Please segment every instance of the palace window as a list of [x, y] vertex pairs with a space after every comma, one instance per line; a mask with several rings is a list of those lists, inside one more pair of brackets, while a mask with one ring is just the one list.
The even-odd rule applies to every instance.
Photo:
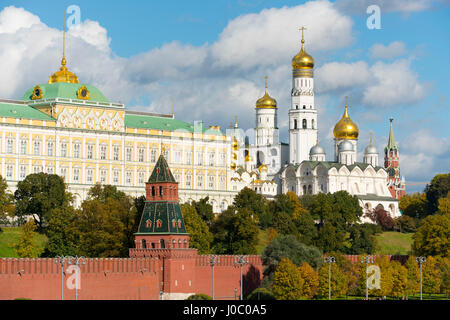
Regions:
[[132, 161], [132, 154], [133, 148], [129, 146], [127, 147], [126, 148], [126, 161]]
[[27, 154], [27, 140], [23, 139], [20, 142], [20, 154]]
[[13, 176], [13, 173], [14, 169], [13, 165], [9, 164], [6, 167], [6, 179], [8, 180], [12, 180]]
[[170, 163], [169, 154], [169, 150], [164, 150], [163, 153], [164, 158]]
[[128, 185], [132, 185], [132, 172], [130, 171], [126, 171], [125, 178], [126, 176], [125, 180], [126, 178], [126, 184]]
[[116, 161], [120, 160], [120, 146], [114, 146], [113, 151], [113, 160]]
[[40, 150], [41, 144], [39, 140], [35, 140], [33, 144], [33, 154], [36, 155], [40, 155]]
[[46, 168], [46, 173], [49, 174], [53, 174], [54, 172], [54, 168], [51, 166], [50, 166]]
[[76, 158], [80, 158], [80, 156], [81, 144], [79, 142], [75, 142], [77, 143], [74, 143], [73, 148], [73, 157]]
[[93, 183], [94, 170], [90, 168], [89, 167], [86, 171], [86, 183], [90, 184]]
[[144, 171], [140, 171], [138, 174], [138, 183], [141, 185], [145, 183], [145, 173]]
[[100, 183], [102, 184], [106, 184], [107, 182], [106, 178], [107, 176], [107, 170], [105, 169], [101, 169], [100, 172]]
[[201, 175], [197, 175], [197, 187], [199, 188], [203, 188], [203, 176]]
[[14, 138], [8, 138], [7, 141], [7, 153], [12, 153], [10, 154], [14, 153]]
[[302, 123], [303, 129], [306, 129], [307, 127], [307, 120], [305, 119], [303, 119]]
[[179, 173], [175, 173], [174, 177], [176, 181], [176, 182], [180, 183], [182, 181], [180, 179], [181, 177]]
[[138, 161], [140, 162], [144, 162], [145, 160], [145, 149], [141, 147], [141, 148], [138, 149]]
[[101, 145], [100, 148], [100, 159], [102, 160], [106, 160], [107, 150], [107, 146], [105, 145]]
[[186, 180], [185, 184], [187, 188], [191, 188], [192, 184], [192, 175], [188, 174], [186, 176]]
[[208, 179], [208, 188], [210, 189], [214, 189], [214, 176], [209, 176]]
[[27, 171], [27, 166], [25, 165], [21, 165], [19, 169], [19, 180], [21, 180], [25, 179]]
[[186, 152], [186, 163], [187, 165], [191, 165], [192, 163], [192, 153], [193, 152], [190, 151]]
[[88, 144], [87, 147], [87, 159], [93, 159], [94, 149], [94, 145], [92, 144]]
[[120, 175], [120, 171], [116, 169], [113, 172], [113, 184], [118, 185], [119, 183]]
[[37, 174], [38, 173], [42, 172], [42, 167], [40, 165], [37, 165], [33, 166], [33, 173]]
[[80, 181], [80, 168], [74, 168], [73, 171], [73, 182], [75, 183], [79, 183]]
[[214, 166], [215, 155], [212, 151], [210, 154], [209, 152], [209, 166]]
[[66, 167], [62, 167], [60, 170], [60, 176], [64, 179], [62, 180], [66, 181], [67, 173], [67, 169]]
[[66, 142], [62, 142], [61, 145], [61, 157], [67, 157], [67, 144]]
[[48, 141], [47, 144], [47, 155], [49, 156], [53, 156], [54, 152], [54, 142], [52, 141]]
[[180, 150], [176, 150], [175, 153], [175, 163], [181, 163], [181, 152]]
[[297, 123], [297, 119], [294, 119], [294, 129], [297, 129], [298, 127]]
[[203, 153], [202, 151], [198, 151], [197, 154], [197, 165], [202, 165], [203, 163]]
[[226, 161], [226, 155], [223, 151], [221, 154], [220, 152], [220, 165], [224, 165]]
[[220, 185], [220, 189], [224, 190], [226, 187], [226, 177], [223, 175], [222, 174], [219, 178]]
[[156, 162], [157, 150], [157, 149], [152, 148], [151, 151], [151, 163], [155, 163]]

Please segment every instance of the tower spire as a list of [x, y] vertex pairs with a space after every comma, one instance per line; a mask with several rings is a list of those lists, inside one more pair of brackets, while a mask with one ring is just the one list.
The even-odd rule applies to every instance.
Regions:
[[265, 91], [267, 94], [268, 90], [268, 77], [266, 74], [265, 79]]
[[370, 134], [370, 142], [369, 146], [373, 146], [373, 142], [372, 137], [373, 137], [373, 133], [371, 130], [369, 134]]
[[66, 64], [65, 51], [65, 36], [66, 20], [66, 11], [64, 11], [64, 15], [63, 32], [63, 53], [61, 63], [61, 64], [64, 68]]
[[389, 149], [394, 148], [396, 148], [395, 139], [394, 141], [393, 126], [393, 120], [394, 120], [391, 116], [390, 121], [390, 129], [388, 142], [388, 146], [387, 146]]

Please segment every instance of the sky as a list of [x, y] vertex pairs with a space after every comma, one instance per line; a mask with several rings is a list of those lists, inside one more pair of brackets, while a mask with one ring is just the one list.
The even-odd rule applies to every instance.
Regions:
[[[450, 86], [448, 53], [450, 49], [450, 0], [396, 0], [277, 1], [253, 0], [139, 1], [41, 1], [0, 0], [0, 99], [20, 99], [27, 89], [48, 81], [48, 77], [59, 68], [62, 54], [62, 33], [65, 12], [72, 4], [80, 8], [79, 25], [66, 27], [66, 56], [69, 69], [77, 74], [81, 83], [96, 85], [110, 101], [124, 103], [129, 110], [171, 113], [173, 100], [176, 119], [191, 122], [201, 120], [206, 125], [219, 125], [225, 130], [238, 115], [239, 126], [245, 130], [254, 127], [255, 101], [264, 94], [264, 75], [269, 76], [269, 94], [277, 100], [280, 138], [284, 142], [288, 142], [288, 110], [290, 103], [292, 59], [300, 49], [300, 27], [305, 25], [305, 48], [315, 58], [315, 101], [318, 112], [319, 142], [326, 149], [328, 160], [333, 158], [333, 127], [343, 114], [345, 96], [349, 96], [349, 111], [352, 119], [359, 126], [358, 157], [362, 162], [363, 150], [369, 143], [369, 132], [374, 131], [374, 144], [378, 149], [381, 165], [389, 131], [389, 117], [394, 118], [394, 135], [400, 149], [401, 174], [405, 176], [408, 192], [423, 191], [425, 185], [416, 183], [429, 182], [435, 174], [450, 172], [450, 115]], [[380, 28], [369, 29], [367, 22], [374, 12], [366, 10], [375, 3], [380, 10]], [[73, 11], [67, 13], [66, 20], [73, 21]]]

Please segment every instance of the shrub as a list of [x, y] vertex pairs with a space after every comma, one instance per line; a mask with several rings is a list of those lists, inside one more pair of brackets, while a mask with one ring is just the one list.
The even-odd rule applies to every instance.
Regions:
[[212, 300], [212, 297], [208, 296], [210, 295], [204, 294], [196, 294], [189, 296], [186, 300]]

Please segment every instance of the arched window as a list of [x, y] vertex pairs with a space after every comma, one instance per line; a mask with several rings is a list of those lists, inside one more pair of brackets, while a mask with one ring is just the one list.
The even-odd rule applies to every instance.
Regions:
[[314, 120], [313, 118], [311, 125], [312, 123], [312, 129], [314, 129], [314, 123], [315, 125]]
[[306, 185], [303, 185], [303, 193], [305, 196], [306, 192]]
[[305, 119], [303, 119], [302, 123], [303, 129], [306, 129], [307, 127], [307, 120]]
[[163, 196], [163, 187], [161, 186], [159, 186], [159, 195], [162, 196]]
[[297, 126], [297, 121], [298, 120], [294, 119], [294, 129], [297, 129], [298, 125]]
[[147, 248], [146, 244], [146, 240], [144, 239], [142, 239], [142, 248], [145, 249]]
[[311, 194], [312, 194], [312, 185], [309, 185], [308, 188], [308, 193]]
[[165, 244], [164, 239], [161, 239], [160, 242], [160, 248], [165, 248]]
[[154, 198], [155, 194], [155, 188], [156, 187], [152, 186], [152, 195]]
[[306, 109], [306, 105], [303, 105], [303, 109]]

